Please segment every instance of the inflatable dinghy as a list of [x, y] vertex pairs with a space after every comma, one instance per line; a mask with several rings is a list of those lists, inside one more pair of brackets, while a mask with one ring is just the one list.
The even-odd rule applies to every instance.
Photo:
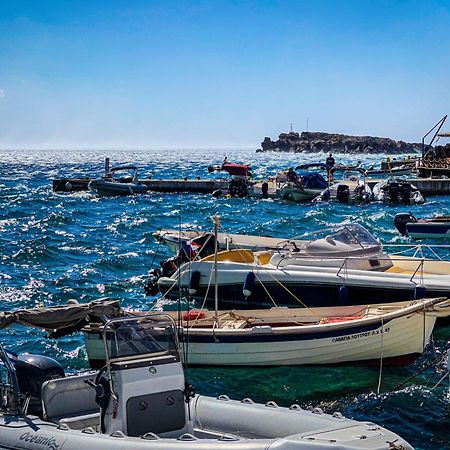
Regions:
[[[196, 395], [185, 380], [174, 320], [162, 313], [149, 316], [110, 319], [104, 326], [106, 365], [99, 372], [65, 377], [62, 367], [50, 358], [34, 355], [15, 355], [7, 351], [0, 345], [0, 357], [6, 373], [1, 382], [0, 447], [7, 449], [35, 449], [66, 450], [95, 449], [122, 450], [205, 449], [279, 450], [350, 449], [385, 450], [394, 449], [411, 450], [411, 446], [397, 435], [371, 422], [360, 422], [344, 418], [341, 414], [326, 415], [318, 408], [308, 411], [294, 404], [289, 408], [278, 407], [276, 403], [256, 404], [249, 399], [234, 401], [225, 396], [214, 398]], [[0, 327], [15, 322], [48, 328], [61, 323], [62, 333], [96, 314], [100, 317], [115, 310], [114, 302], [102, 305], [74, 305], [65, 311], [34, 310], [28, 313], [19, 312], [0, 317]], [[110, 343], [106, 340], [106, 332], [114, 333], [115, 341]]]

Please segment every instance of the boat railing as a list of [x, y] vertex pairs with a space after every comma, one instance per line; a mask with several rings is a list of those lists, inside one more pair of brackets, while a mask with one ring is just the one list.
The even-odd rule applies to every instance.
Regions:
[[431, 252], [431, 254], [439, 260], [443, 260], [435, 250], [436, 249], [450, 249], [450, 245], [446, 244], [436, 245], [432, 244], [426, 244], [420, 243], [418, 244], [383, 244], [383, 247], [405, 249], [391, 254], [394, 255], [400, 255], [409, 252], [414, 252], [412, 256], [415, 259], [419, 254], [421, 258], [425, 258], [424, 253], [427, 250]]

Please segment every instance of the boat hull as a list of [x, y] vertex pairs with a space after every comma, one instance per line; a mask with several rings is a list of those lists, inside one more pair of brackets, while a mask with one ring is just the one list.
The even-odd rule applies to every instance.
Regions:
[[427, 222], [418, 222], [416, 223], [408, 223], [406, 226], [407, 235], [415, 239], [431, 238], [432, 239], [450, 239], [450, 222], [439, 223]]
[[[66, 426], [44, 421], [37, 417], [0, 414], [0, 448], [5, 449], [35, 449], [66, 450], [95, 449], [123, 450], [127, 449], [140, 450], [173, 450], [179, 448], [185, 450], [215, 450], [223, 449], [246, 450], [265, 450], [269, 448], [280, 450], [308, 450], [328, 448], [331, 439], [338, 444], [339, 450], [351, 450], [359, 447], [363, 435], [365, 450], [386, 450], [386, 442], [395, 442], [398, 447], [407, 450], [413, 449], [406, 441], [396, 434], [371, 422], [361, 422], [345, 418], [340, 414], [329, 415], [318, 408], [313, 411], [303, 409], [298, 405], [293, 405], [289, 408], [281, 407], [274, 402], [258, 404], [247, 398], [241, 401], [231, 400], [226, 396], [215, 398], [197, 395], [189, 400], [191, 431], [181, 436], [156, 435], [150, 432], [140, 437], [129, 437], [118, 431], [109, 435], [96, 432], [93, 428], [73, 429]], [[147, 428], [152, 429], [151, 422]]]
[[297, 202], [297, 203], [310, 201], [318, 196], [322, 191], [321, 189], [312, 189], [304, 188], [306, 189], [295, 187], [286, 187], [281, 189], [279, 195], [281, 199], [286, 200]]
[[[355, 280], [344, 280], [338, 277], [320, 281], [305, 277], [294, 281], [262, 278], [253, 285], [250, 296], [244, 296], [243, 289], [246, 273], [239, 280], [220, 283], [218, 287], [219, 300], [221, 309], [228, 308], [251, 309], [258, 307], [272, 307], [276, 302], [276, 306], [316, 307], [359, 305], [362, 299], [369, 304], [375, 304], [417, 299], [418, 291], [414, 283], [406, 281], [398, 285], [387, 283], [383, 284], [383, 280], [378, 277], [373, 280], [359, 280], [358, 285]], [[181, 285], [181, 293], [178, 285], [172, 279], [161, 279], [157, 282], [162, 293], [168, 297], [178, 299], [180, 295], [201, 302], [206, 298], [206, 305], [214, 306], [214, 289], [205, 285], [199, 285], [194, 295], [186, 286]], [[450, 284], [437, 287], [425, 287], [420, 296], [435, 297], [450, 297]]]
[[89, 189], [93, 192], [100, 196], [123, 196], [137, 194], [143, 194], [147, 192], [147, 188], [145, 185], [138, 183], [128, 183], [112, 182], [101, 179], [99, 180], [94, 180], [89, 183]]

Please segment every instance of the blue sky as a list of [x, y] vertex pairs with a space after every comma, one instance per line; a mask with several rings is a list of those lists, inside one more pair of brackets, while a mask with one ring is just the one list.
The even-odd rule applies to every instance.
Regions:
[[313, 1], [124, 1], [0, 0], [0, 148], [194, 148], [258, 147], [264, 136], [275, 137], [292, 123], [296, 131], [304, 130], [309, 117], [309, 130], [383, 136], [415, 142], [441, 117], [450, 112], [450, 1]]

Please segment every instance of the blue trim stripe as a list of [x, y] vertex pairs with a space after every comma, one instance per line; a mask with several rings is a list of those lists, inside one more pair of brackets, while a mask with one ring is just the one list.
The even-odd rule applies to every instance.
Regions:
[[[253, 343], [276, 342], [303, 341], [319, 339], [341, 337], [349, 335], [353, 335], [363, 333], [369, 333], [381, 326], [381, 322], [376, 322], [371, 324], [360, 326], [356, 326], [344, 329], [319, 332], [303, 333], [299, 332], [286, 334], [260, 333], [244, 333], [241, 335], [224, 335], [216, 333], [214, 336], [212, 334], [204, 335], [197, 335], [191, 330], [188, 335], [188, 341], [191, 343], [213, 343], [218, 341], [222, 343]], [[385, 326], [389, 321], [384, 322]]]

